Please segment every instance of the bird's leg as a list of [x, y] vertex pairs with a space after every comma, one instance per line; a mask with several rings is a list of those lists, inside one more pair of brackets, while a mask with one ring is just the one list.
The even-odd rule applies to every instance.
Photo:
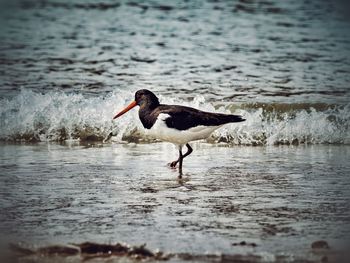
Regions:
[[179, 149], [179, 160], [178, 158], [179, 164], [179, 176], [177, 177], [182, 178], [182, 166], [184, 155], [183, 157], [182, 150], [182, 146], [180, 146]]
[[184, 158], [192, 153], [193, 150], [191, 146], [187, 143], [186, 145], [187, 147], [187, 151], [183, 157]]
[[[186, 145], [187, 147], [187, 152], [181, 157], [184, 158], [191, 154], [193, 150], [191, 146], [187, 143]], [[170, 165], [171, 168], [175, 168], [178, 162], [179, 162], [179, 158], [178, 160], [171, 162]]]

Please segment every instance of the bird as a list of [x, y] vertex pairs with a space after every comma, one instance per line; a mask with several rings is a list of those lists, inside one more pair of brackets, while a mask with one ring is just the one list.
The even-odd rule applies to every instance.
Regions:
[[[182, 173], [183, 159], [192, 153], [194, 151], [188, 142], [209, 138], [210, 134], [225, 124], [246, 121], [243, 117], [239, 115], [228, 114], [208, 112], [203, 111], [190, 107], [179, 105], [171, 105], [161, 104], [157, 96], [149, 90], [145, 89], [140, 90], [136, 91], [134, 100], [129, 105], [119, 112], [113, 117], [113, 120], [118, 118], [136, 106], [139, 106], [139, 118], [148, 135], [162, 141], [170, 142], [174, 144], [178, 147], [179, 155], [178, 159], [169, 163], [170, 167], [175, 169], [178, 163], [179, 178], [182, 178]], [[183, 154], [182, 149], [184, 145], [187, 147], [187, 151]]]

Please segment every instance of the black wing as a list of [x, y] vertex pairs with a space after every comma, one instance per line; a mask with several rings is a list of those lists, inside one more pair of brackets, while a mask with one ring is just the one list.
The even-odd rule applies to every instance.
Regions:
[[213, 113], [201, 111], [193, 108], [183, 106], [175, 105], [161, 105], [158, 107], [159, 113], [165, 113], [171, 116], [165, 120], [166, 124], [169, 128], [174, 128], [180, 130], [186, 130], [200, 125], [207, 126], [217, 126], [233, 122], [241, 122], [246, 120], [239, 115], [224, 114], [218, 113]]

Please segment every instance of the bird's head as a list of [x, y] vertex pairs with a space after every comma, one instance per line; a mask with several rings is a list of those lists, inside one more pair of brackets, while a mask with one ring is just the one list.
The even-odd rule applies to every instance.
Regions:
[[135, 100], [131, 102], [128, 106], [121, 111], [115, 115], [113, 119], [115, 119], [119, 117], [136, 106], [145, 107], [154, 108], [158, 106], [159, 105], [159, 101], [155, 94], [152, 92], [146, 89], [141, 89], [143, 90], [138, 90], [135, 94]]

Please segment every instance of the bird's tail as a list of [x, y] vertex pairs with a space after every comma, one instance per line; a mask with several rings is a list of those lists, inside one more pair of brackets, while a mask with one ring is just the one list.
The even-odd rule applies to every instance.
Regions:
[[229, 122], [241, 122], [245, 121], [244, 117], [243, 119], [241, 115], [228, 115], [228, 118]]

